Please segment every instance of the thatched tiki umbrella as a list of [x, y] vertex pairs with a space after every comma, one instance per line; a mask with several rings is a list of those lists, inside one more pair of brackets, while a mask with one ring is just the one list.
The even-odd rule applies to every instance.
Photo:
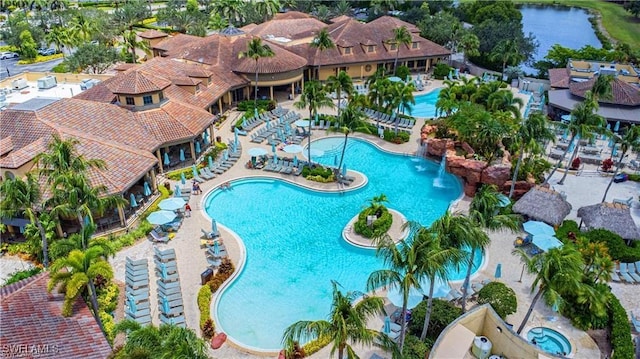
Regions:
[[629, 243], [632, 240], [640, 240], [640, 233], [630, 213], [630, 208], [626, 205], [607, 203], [606, 202], [593, 205], [582, 207], [578, 209], [577, 215], [581, 218], [587, 229], [592, 229], [599, 228], [608, 230], [619, 235]]
[[513, 206], [513, 211], [535, 220], [541, 221], [553, 226], [557, 226], [561, 224], [564, 219], [570, 212], [572, 207], [560, 193], [544, 187], [536, 186], [523, 195]]

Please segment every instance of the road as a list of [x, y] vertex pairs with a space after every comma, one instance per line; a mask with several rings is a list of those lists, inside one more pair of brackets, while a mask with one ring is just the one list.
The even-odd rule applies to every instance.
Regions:
[[52, 68], [64, 60], [61, 58], [54, 60], [38, 63], [26, 65], [18, 65], [18, 59], [10, 59], [0, 60], [0, 80], [6, 79], [7, 75], [7, 68], [11, 76], [17, 75], [17, 74], [30, 71], [35, 72], [44, 72], [51, 71]]

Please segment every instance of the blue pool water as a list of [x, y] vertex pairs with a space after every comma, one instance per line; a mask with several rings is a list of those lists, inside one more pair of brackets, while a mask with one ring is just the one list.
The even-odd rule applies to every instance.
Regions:
[[436, 104], [440, 92], [439, 88], [428, 93], [423, 95], [419, 95], [415, 96], [415, 101], [416, 103], [411, 110], [410, 113], [412, 116], [422, 118], [432, 118], [436, 117]]
[[[365, 187], [345, 193], [323, 193], [307, 190], [279, 180], [251, 179], [233, 181], [232, 190], [212, 192], [205, 201], [207, 213], [219, 222], [236, 232], [243, 239], [247, 252], [246, 264], [239, 276], [222, 294], [217, 310], [217, 317], [222, 331], [244, 346], [265, 350], [280, 349], [283, 330], [297, 320], [316, 320], [326, 318], [331, 304], [331, 280], [335, 280], [342, 285], [344, 291], [365, 290], [366, 280], [371, 272], [383, 268], [382, 260], [375, 257], [375, 250], [354, 247], [342, 239], [341, 232], [350, 219], [358, 213], [372, 197], [384, 193], [389, 199], [388, 206], [401, 212], [410, 220], [416, 220], [427, 226], [444, 212], [451, 202], [461, 195], [461, 186], [456, 178], [447, 174], [445, 178], [446, 188], [434, 188], [433, 183], [439, 166], [432, 162], [387, 153], [364, 141], [350, 139], [344, 160], [348, 168], [362, 172], [368, 176], [369, 182]], [[343, 138], [335, 137], [314, 142], [312, 148], [322, 149], [326, 154], [313, 160], [333, 165], [335, 156], [340, 154]], [[451, 279], [463, 279], [465, 268], [451, 271]], [[479, 266], [482, 259], [478, 255], [475, 270]]]
[[530, 330], [527, 335], [527, 339], [532, 343], [535, 338], [535, 345], [536, 345], [545, 351], [552, 354], [565, 356], [571, 353], [572, 346], [566, 337], [560, 333], [552, 329], [544, 327], [535, 327]]

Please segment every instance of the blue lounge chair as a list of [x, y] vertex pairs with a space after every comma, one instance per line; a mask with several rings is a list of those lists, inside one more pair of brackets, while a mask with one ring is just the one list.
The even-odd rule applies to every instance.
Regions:
[[168, 234], [160, 233], [159, 233], [157, 229], [153, 229], [150, 233], [151, 237], [152, 237], [152, 241], [157, 242], [166, 243], [169, 241], [169, 237]]
[[627, 268], [628, 266], [628, 272], [631, 277], [637, 282], [640, 283], [640, 274], [638, 273], [638, 269], [635, 263], [628, 263]]
[[627, 263], [620, 263], [619, 272], [621, 278], [625, 281], [629, 283], [635, 283], [634, 279], [630, 276], [628, 272]]
[[215, 176], [210, 175], [205, 172], [203, 167], [199, 171], [200, 177], [204, 178], [206, 180], [213, 179]]
[[615, 268], [610, 272], [611, 279], [612, 281], [617, 282], [621, 282], [621, 280], [616, 271]]
[[630, 197], [626, 199], [613, 199], [613, 203], [616, 204], [621, 204], [625, 205], [629, 207], [631, 206], [631, 204], [633, 197]]

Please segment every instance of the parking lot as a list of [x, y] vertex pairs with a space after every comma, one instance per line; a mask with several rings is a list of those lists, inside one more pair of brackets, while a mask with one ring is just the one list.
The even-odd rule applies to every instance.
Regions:
[[61, 58], [41, 63], [32, 64], [26, 65], [18, 65], [18, 59], [10, 59], [0, 60], [0, 80], [5, 79], [8, 75], [13, 76], [25, 72], [46, 72], [51, 71], [52, 68], [64, 60]]

